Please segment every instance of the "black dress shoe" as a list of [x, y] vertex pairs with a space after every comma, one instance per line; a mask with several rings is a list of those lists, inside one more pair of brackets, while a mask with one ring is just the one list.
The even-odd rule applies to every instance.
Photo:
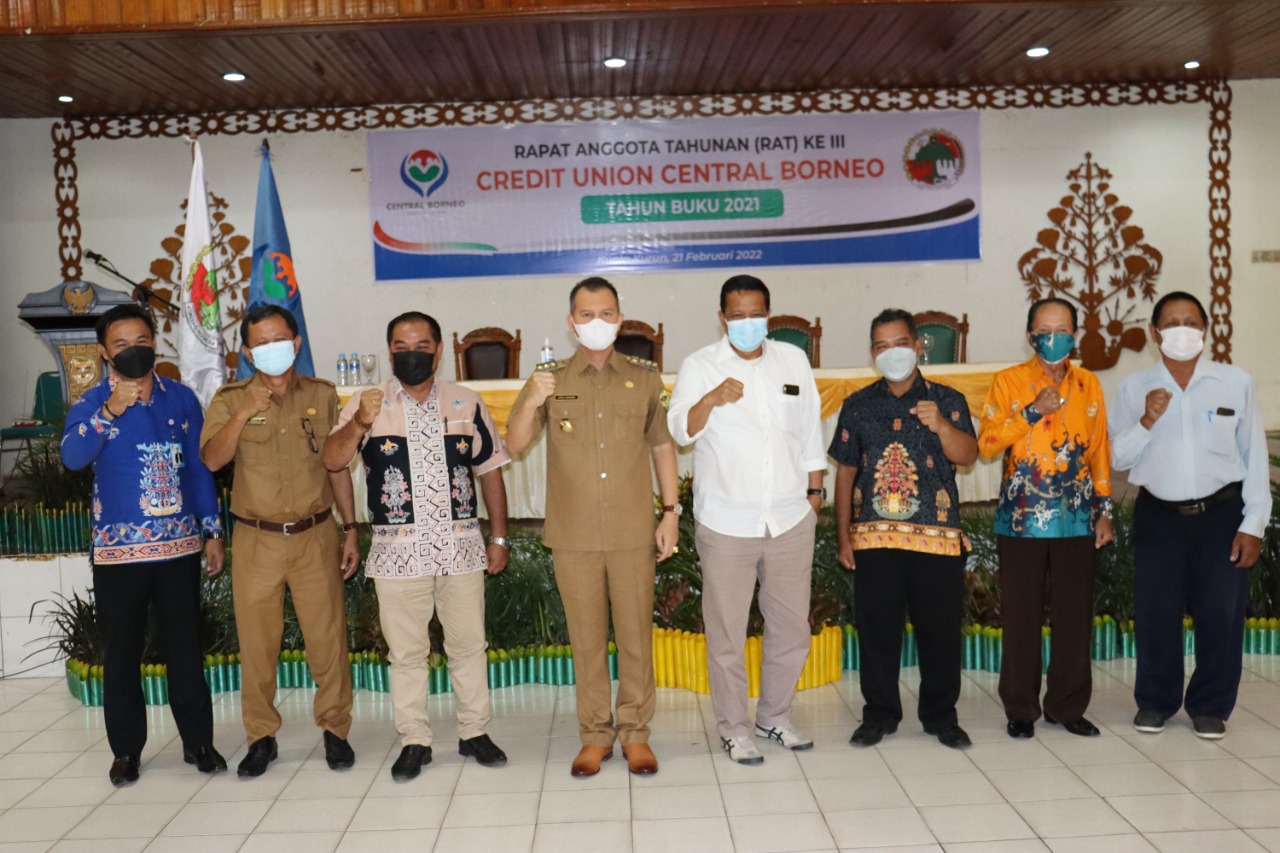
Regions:
[[228, 769], [227, 761], [211, 744], [192, 750], [184, 747], [183, 756], [185, 763], [195, 765], [198, 771], [205, 774], [224, 771]]
[[354, 752], [348, 741], [326, 730], [323, 736], [326, 762], [331, 770], [335, 770], [351, 768], [354, 764], [355, 758]]
[[391, 768], [391, 775], [394, 781], [401, 782], [408, 781], [418, 776], [422, 767], [430, 763], [432, 759], [432, 747], [422, 745], [406, 745]]
[[270, 762], [278, 758], [278, 752], [276, 740], [273, 736], [266, 736], [251, 743], [245, 757], [238, 766], [237, 775], [242, 778], [247, 778], [261, 776], [266, 770]]
[[895, 733], [898, 726], [887, 727], [864, 722], [854, 731], [849, 743], [856, 746], [869, 747], [879, 743], [885, 735]]
[[1006, 729], [1009, 736], [1013, 738], [1032, 738], [1034, 735], [1034, 722], [1026, 720], [1011, 720], [1008, 721]]
[[475, 758], [478, 764], [485, 766], [499, 766], [507, 764], [507, 756], [490, 738], [486, 733], [476, 737], [459, 740], [459, 754], [465, 757], [469, 756]]
[[925, 727], [925, 733], [936, 736], [940, 743], [950, 748], [957, 749], [967, 748], [972, 745], [971, 740], [963, 728], [956, 723], [951, 723], [936, 727]]
[[[1081, 717], [1080, 719], [1070, 722], [1061, 723], [1062, 727], [1067, 731], [1072, 734], [1080, 736], [1096, 736], [1100, 735], [1100, 730], [1088, 720]], [[1059, 724], [1054, 718], [1045, 712], [1044, 718], [1047, 723], [1052, 724]]]
[[109, 772], [109, 779], [113, 786], [120, 787], [136, 782], [139, 777], [139, 760], [136, 756], [124, 755], [114, 759]]

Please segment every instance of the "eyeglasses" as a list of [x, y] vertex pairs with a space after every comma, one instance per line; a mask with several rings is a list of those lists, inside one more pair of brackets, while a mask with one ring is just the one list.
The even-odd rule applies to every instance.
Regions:
[[308, 444], [311, 452], [315, 453], [319, 452], [316, 442], [316, 438], [314, 429], [309, 418], [301, 418], [301, 425], [308, 438]]

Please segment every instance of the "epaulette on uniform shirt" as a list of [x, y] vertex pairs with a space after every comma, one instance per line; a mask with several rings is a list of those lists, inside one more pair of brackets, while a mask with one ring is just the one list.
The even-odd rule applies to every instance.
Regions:
[[635, 356], [628, 355], [624, 355], [625, 360], [634, 365], [658, 372], [658, 365], [654, 361]]
[[561, 359], [540, 363], [536, 366], [535, 370], [544, 372], [549, 371], [558, 371], [567, 367], [569, 363], [570, 359]]

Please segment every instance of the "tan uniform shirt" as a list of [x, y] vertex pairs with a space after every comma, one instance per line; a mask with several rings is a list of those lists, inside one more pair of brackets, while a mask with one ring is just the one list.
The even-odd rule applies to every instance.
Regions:
[[[603, 370], [597, 371], [578, 351], [572, 358], [540, 365], [537, 369], [555, 371], [558, 387], [537, 412], [536, 427], [547, 428], [547, 470], [545, 543], [552, 548], [579, 551], [618, 550], [652, 546], [656, 524], [651, 469], [652, 448], [672, 443], [666, 420], [661, 377], [654, 363], [613, 352]], [[512, 410], [519, 410], [531, 386], [526, 384]]]
[[[309, 518], [333, 505], [334, 499], [327, 472], [321, 461], [323, 443], [338, 420], [338, 399], [334, 384], [325, 380], [300, 375], [281, 401], [273, 395], [268, 410], [250, 419], [241, 432], [234, 459], [235, 471], [230, 510], [235, 516], [279, 523]], [[262, 380], [257, 374], [249, 379], [227, 384], [218, 390], [209, 405], [200, 438], [201, 448], [226, 424], [243, 401], [248, 385]]]

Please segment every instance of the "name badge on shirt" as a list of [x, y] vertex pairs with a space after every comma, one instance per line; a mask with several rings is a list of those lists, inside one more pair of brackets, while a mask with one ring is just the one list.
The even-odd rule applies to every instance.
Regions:
[[251, 418], [247, 421], [247, 425], [264, 425], [268, 422], [265, 416], [256, 416]]
[[553, 399], [557, 401], [570, 400], [575, 400], [579, 399], [579, 395], [555, 395]]
[[800, 392], [798, 385], [790, 384], [783, 384], [783, 394], [791, 396], [798, 396]]

